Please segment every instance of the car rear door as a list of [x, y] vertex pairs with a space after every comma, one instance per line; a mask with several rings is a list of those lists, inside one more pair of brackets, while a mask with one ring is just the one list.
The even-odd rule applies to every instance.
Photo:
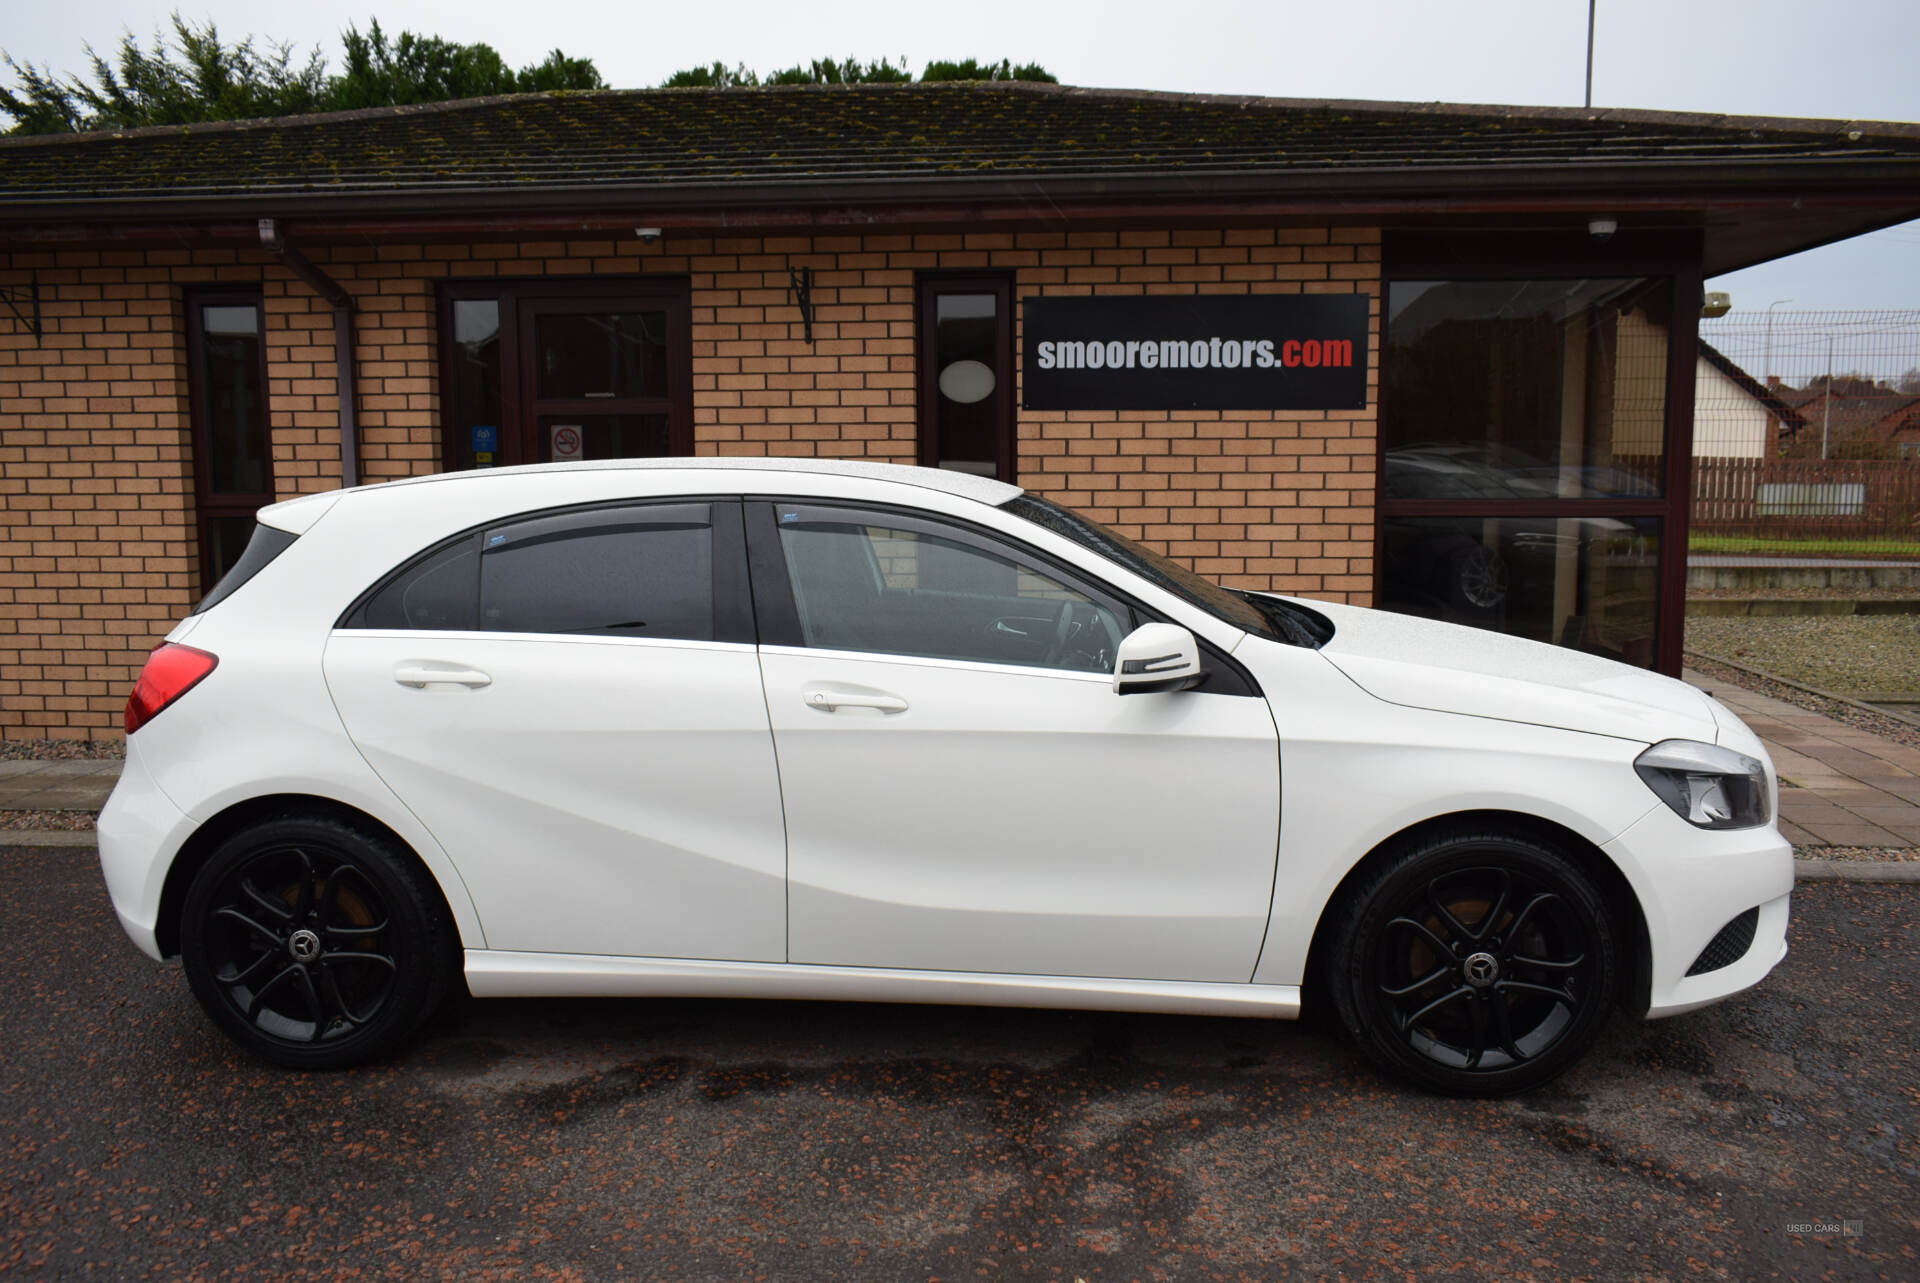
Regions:
[[788, 836], [790, 957], [794, 962], [971, 972], [1247, 982], [1262, 944], [1274, 878], [1279, 812], [1278, 736], [1265, 700], [1252, 690], [1117, 696], [1110, 687], [1114, 648], [1134, 623], [1134, 608], [1100, 584], [981, 529], [926, 515], [801, 501], [747, 506], [767, 698], [778, 754]]
[[543, 512], [474, 529], [418, 557], [359, 602], [330, 637], [325, 656], [326, 679], [347, 729], [366, 759], [452, 856], [479, 913], [489, 949], [765, 961], [785, 960], [785, 852], [772, 744], [753, 640], [738, 502], [675, 500]]

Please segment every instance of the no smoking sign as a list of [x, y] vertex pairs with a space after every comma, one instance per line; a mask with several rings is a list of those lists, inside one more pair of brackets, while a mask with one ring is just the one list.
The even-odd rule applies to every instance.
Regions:
[[550, 430], [550, 453], [553, 461], [580, 460], [583, 456], [583, 445], [580, 425], [553, 425]]

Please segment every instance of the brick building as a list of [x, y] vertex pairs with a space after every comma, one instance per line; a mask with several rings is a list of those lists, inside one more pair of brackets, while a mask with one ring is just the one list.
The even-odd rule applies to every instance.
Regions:
[[[924, 463], [996, 474], [1091, 513], [1231, 584], [1428, 613], [1676, 669], [1700, 279], [1920, 214], [1920, 126], [1565, 110], [1287, 102], [1001, 84], [556, 94], [282, 120], [0, 142], [0, 737], [110, 736], [143, 654], [237, 554], [259, 504], [303, 493], [445, 469], [624, 454], [817, 454]], [[1312, 295], [1357, 306], [1348, 390], [1321, 392], [1287, 326], [1313, 323]], [[1089, 331], [1098, 380], [1033, 359], [1037, 321], [1074, 297]], [[1155, 341], [1161, 320], [1182, 336], [1217, 330], [1211, 372], [1185, 368], [1185, 339]], [[1248, 379], [1259, 335], [1273, 337], [1271, 381]]]

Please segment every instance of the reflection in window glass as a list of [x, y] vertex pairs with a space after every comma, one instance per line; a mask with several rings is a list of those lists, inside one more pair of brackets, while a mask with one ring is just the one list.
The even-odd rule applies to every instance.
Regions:
[[1383, 498], [1530, 500], [1658, 495], [1664, 446], [1670, 287], [1663, 278], [1484, 281], [1397, 281], [1390, 283], [1381, 411], [1385, 452]]
[[1109, 672], [1125, 627], [1117, 612], [1041, 571], [967, 543], [919, 532], [848, 521], [820, 520], [803, 510], [780, 515], [779, 531], [806, 646], [1096, 672]]
[[452, 300], [451, 310], [453, 344], [447, 373], [448, 415], [444, 429], [452, 434], [453, 455], [456, 469], [496, 466], [502, 462], [501, 377], [500, 305], [498, 298]]
[[265, 495], [271, 493], [270, 442], [266, 403], [261, 380], [262, 356], [258, 305], [203, 305], [199, 307], [201, 367], [195, 372], [204, 421], [203, 438], [207, 454], [209, 492], [216, 495]]
[[366, 603], [350, 626], [380, 629], [417, 629], [467, 632], [476, 628], [477, 549], [471, 536], [439, 550], [404, 571]]
[[618, 313], [543, 313], [534, 322], [536, 396], [541, 399], [666, 397], [667, 393], [668, 349], [667, 313], [660, 311]]
[[480, 579], [480, 628], [488, 631], [558, 633], [701, 640], [713, 639], [712, 532], [708, 525], [607, 525], [548, 535], [537, 524], [530, 534], [511, 526], [485, 534]]
[[1383, 518], [1385, 546], [1381, 604], [1387, 609], [1460, 623], [1581, 650], [1645, 667], [1654, 661], [1659, 520], [1655, 518], [1403, 518]]
[[1007, 373], [999, 368], [1001, 350], [998, 299], [994, 293], [938, 293], [934, 298], [932, 359], [935, 371], [934, 410], [934, 463], [939, 467], [990, 477], [1000, 475], [1000, 396], [995, 395]]

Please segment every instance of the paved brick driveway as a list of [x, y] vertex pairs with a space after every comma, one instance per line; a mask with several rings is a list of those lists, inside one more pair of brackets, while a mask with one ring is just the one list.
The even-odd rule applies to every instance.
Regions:
[[1920, 749], [1902, 745], [1785, 702], [1690, 673], [1688, 679], [1708, 690], [1742, 717], [1767, 744], [1781, 777], [1781, 830], [1796, 846], [1819, 845], [1897, 848], [1920, 846]]

